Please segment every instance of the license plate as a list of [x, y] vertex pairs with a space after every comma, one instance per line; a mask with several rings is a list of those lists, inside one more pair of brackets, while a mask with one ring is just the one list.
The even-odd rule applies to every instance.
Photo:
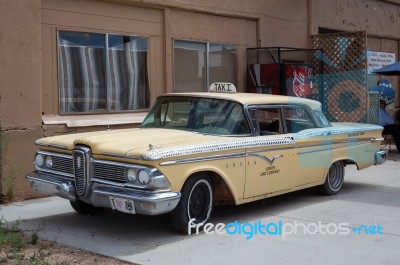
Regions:
[[112, 209], [115, 209], [122, 212], [133, 214], [137, 213], [135, 212], [134, 201], [126, 199], [115, 197], [109, 197]]

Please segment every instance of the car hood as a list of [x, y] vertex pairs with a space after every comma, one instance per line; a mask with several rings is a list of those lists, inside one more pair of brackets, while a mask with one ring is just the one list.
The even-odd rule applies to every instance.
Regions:
[[38, 145], [72, 150], [77, 145], [85, 145], [91, 148], [93, 154], [105, 154], [105, 153], [122, 156], [146, 156], [148, 152], [164, 148], [171, 148], [188, 145], [205, 144], [209, 142], [220, 141], [228, 137], [205, 135], [186, 131], [166, 129], [136, 128], [134, 129], [127, 129], [106, 131], [74, 134], [48, 137], [40, 139], [36, 142]]

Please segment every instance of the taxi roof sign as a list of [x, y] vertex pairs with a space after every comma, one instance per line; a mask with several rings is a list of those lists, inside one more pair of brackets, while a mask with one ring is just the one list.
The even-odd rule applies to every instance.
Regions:
[[212, 83], [209, 88], [209, 92], [230, 93], [235, 93], [237, 92], [236, 88], [232, 83], [222, 82], [214, 82], [216, 83]]

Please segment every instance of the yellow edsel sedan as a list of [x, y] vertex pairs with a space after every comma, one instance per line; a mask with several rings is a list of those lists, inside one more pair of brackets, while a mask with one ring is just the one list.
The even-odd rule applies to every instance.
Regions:
[[385, 163], [386, 151], [380, 149], [382, 127], [368, 124], [342, 123], [329, 123], [324, 116], [319, 101], [283, 96], [237, 93], [233, 85], [225, 83], [214, 83], [208, 93], [176, 93], [160, 96], [139, 128], [73, 134], [43, 138], [36, 141], [38, 148], [34, 161], [37, 170], [27, 176], [34, 190], [67, 198], [78, 213], [94, 213], [106, 207], [133, 214], [157, 215], [170, 212], [173, 226], [179, 231], [187, 233], [192, 228], [203, 225], [209, 220], [213, 206], [224, 204], [241, 204], [318, 185], [324, 193], [330, 195], [338, 193], [342, 187], [346, 164], [355, 163], [358, 169], [363, 169], [372, 165]]

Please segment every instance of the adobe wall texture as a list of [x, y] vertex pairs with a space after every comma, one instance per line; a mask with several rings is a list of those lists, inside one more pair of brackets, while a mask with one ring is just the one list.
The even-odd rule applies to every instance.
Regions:
[[312, 14], [312, 34], [318, 34], [318, 27], [323, 27], [337, 30], [350, 31], [357, 31], [366, 30], [369, 35], [398, 39], [400, 38], [400, 29], [398, 25], [400, 25], [400, 1], [396, 4], [387, 1], [365, 0], [360, 1], [346, 0], [318, 1], [313, 0], [311, 7], [313, 11]]
[[0, 181], [2, 194], [7, 196], [16, 197], [28, 190], [23, 175], [32, 169], [33, 142], [41, 133], [41, 26], [40, 22], [41, 0], [16, 0], [14, 1], [0, 1], [0, 81], [0, 129], [1, 159]]
[[[295, 1], [289, 0], [256, 0], [248, 1], [234, 0], [226, 1], [204, 0], [182, 0], [178, 1], [174, 0], [105, 0], [109, 2], [132, 5], [141, 5], [162, 8], [166, 7], [194, 12], [219, 15], [224, 16], [253, 19], [258, 21], [258, 47], [273, 46], [280, 46], [306, 48], [308, 47], [308, 0]], [[210, 27], [209, 31], [214, 30]]]

